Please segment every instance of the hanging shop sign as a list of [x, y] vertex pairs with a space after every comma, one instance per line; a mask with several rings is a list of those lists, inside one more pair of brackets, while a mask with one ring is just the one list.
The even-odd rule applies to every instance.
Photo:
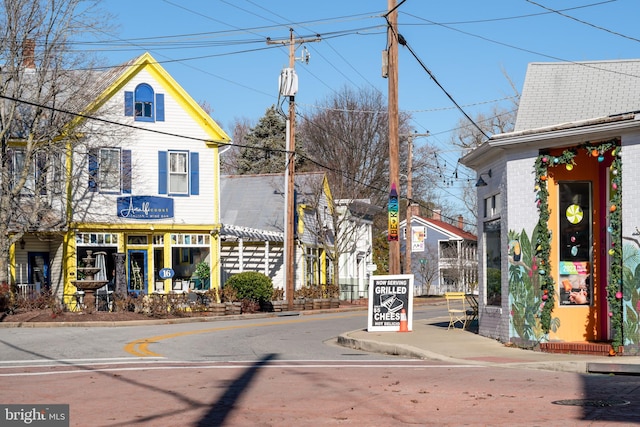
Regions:
[[174, 202], [173, 198], [150, 196], [129, 196], [125, 197], [118, 197], [117, 202], [117, 216], [122, 218], [135, 219], [145, 219], [143, 220], [158, 219], [173, 218], [174, 214]]
[[391, 275], [371, 276], [369, 286], [368, 331], [400, 331], [402, 321], [407, 322], [408, 331], [412, 331], [413, 291], [414, 275]]
[[426, 231], [424, 226], [412, 226], [411, 229], [411, 252], [424, 252], [425, 248], [425, 243]]

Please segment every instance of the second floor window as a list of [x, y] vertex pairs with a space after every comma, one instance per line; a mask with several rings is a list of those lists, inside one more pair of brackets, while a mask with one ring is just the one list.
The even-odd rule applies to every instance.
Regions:
[[158, 151], [158, 193], [178, 196], [199, 195], [199, 153], [184, 151]]
[[27, 159], [25, 150], [18, 148], [11, 148], [7, 150], [8, 164], [13, 188], [18, 185], [22, 176], [25, 171], [27, 172], [26, 179], [20, 193], [24, 195], [44, 195], [49, 193], [58, 194], [62, 191], [63, 185], [63, 176], [62, 165], [59, 154], [54, 152], [36, 152], [31, 160]]
[[187, 152], [169, 152], [169, 192], [175, 194], [187, 194], [189, 189], [188, 180], [188, 171]]
[[88, 162], [89, 174], [89, 191], [98, 191], [102, 193], [117, 194], [124, 193], [128, 194], [131, 193], [131, 151], [114, 148], [98, 148], [89, 150], [89, 158]]
[[120, 192], [121, 172], [121, 154], [119, 149], [101, 149], [99, 152], [99, 181], [102, 192]]

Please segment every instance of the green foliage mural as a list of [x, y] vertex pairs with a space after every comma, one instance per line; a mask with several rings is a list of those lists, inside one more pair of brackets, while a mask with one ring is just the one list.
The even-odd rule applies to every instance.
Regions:
[[[542, 326], [541, 320], [543, 305], [543, 296], [547, 290], [542, 290], [539, 282], [540, 278], [539, 270], [540, 266], [539, 259], [535, 256], [539, 251], [536, 243], [538, 239], [536, 228], [530, 239], [525, 230], [519, 233], [512, 230], [508, 231], [509, 247], [509, 280], [510, 320], [513, 333], [522, 340], [540, 342], [546, 338], [546, 334]], [[558, 317], [550, 319], [550, 329], [556, 331], [560, 324]]]
[[638, 345], [640, 342], [640, 327], [639, 323], [640, 301], [640, 252], [639, 250], [640, 242], [636, 242], [637, 245], [625, 244], [623, 248], [623, 269], [622, 273], [623, 281], [623, 292], [616, 296], [622, 298], [624, 315], [623, 317], [624, 345]]

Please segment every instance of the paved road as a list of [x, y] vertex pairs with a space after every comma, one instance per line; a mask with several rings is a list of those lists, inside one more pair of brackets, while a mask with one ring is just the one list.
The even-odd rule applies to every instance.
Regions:
[[[255, 361], [182, 363], [162, 360], [136, 361], [89, 360], [53, 366], [32, 364], [4, 366], [0, 375], [4, 403], [71, 403], [71, 426], [252, 426], [385, 425], [482, 426], [486, 425], [515, 426], [632, 425], [640, 423], [640, 405], [626, 403], [615, 397], [637, 392], [638, 382], [634, 377], [587, 376], [572, 373], [541, 371], [525, 371], [415, 360], [323, 361], [292, 361], [272, 360], [268, 356]], [[576, 399], [593, 401], [591, 406], [559, 405], [555, 401]], [[583, 390], [598, 390], [592, 396], [585, 395]], [[621, 406], [599, 406], [603, 403]]]
[[4, 404], [17, 403], [70, 404], [72, 426], [281, 426], [286, 425], [309, 426], [328, 425], [515, 426], [640, 425], [640, 403], [626, 397], [638, 395], [639, 377], [595, 375], [482, 366], [475, 364], [396, 358], [337, 347], [330, 338], [361, 324], [363, 313], [342, 314], [210, 323], [127, 328], [57, 328], [46, 330], [0, 330], [0, 401]]

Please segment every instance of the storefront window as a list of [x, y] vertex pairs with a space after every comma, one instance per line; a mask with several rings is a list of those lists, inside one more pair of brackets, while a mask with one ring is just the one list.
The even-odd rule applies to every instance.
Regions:
[[487, 305], [494, 306], [500, 306], [502, 297], [501, 290], [501, 250], [500, 237], [501, 231], [499, 219], [484, 224], [485, 260], [485, 268]]
[[559, 182], [560, 193], [559, 210], [560, 239], [559, 286], [559, 302], [561, 306], [574, 305], [589, 305], [592, 300], [593, 290], [591, 280], [591, 248], [592, 234], [590, 213], [592, 209], [591, 204], [591, 182]]
[[[171, 265], [156, 266], [158, 271], [164, 267], [170, 267], [174, 270], [173, 285], [173, 290], [202, 287], [198, 280], [200, 279], [194, 276], [196, 267], [200, 262], [205, 262], [211, 265], [210, 258], [210, 234], [171, 234], [170, 238], [171, 242]], [[160, 254], [155, 258], [160, 259]]]

